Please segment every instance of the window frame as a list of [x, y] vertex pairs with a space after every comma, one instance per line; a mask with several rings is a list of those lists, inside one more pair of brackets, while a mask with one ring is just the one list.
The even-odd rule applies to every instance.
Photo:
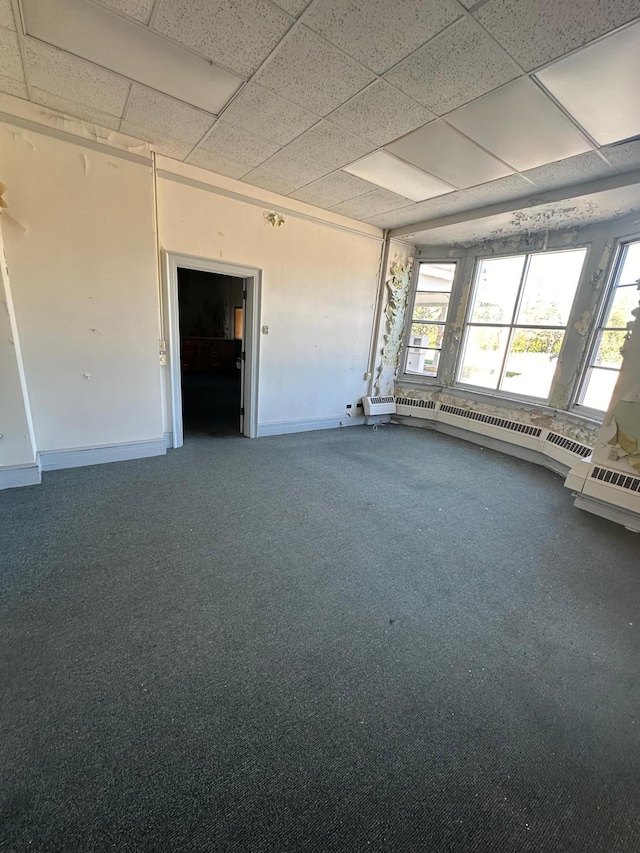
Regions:
[[[604, 330], [618, 330], [628, 332], [627, 327], [623, 330], [616, 327], [604, 327], [603, 325], [615, 298], [620, 282], [627, 250], [630, 245], [640, 244], [640, 234], [623, 236], [616, 241], [615, 250], [606, 278], [606, 284], [600, 297], [599, 304], [594, 313], [594, 317], [590, 325], [588, 336], [588, 343], [578, 371], [571, 407], [572, 411], [581, 416], [602, 421], [607, 411], [585, 406], [581, 401], [585, 397], [589, 378], [594, 367], [593, 361], [597, 354], [599, 333]], [[619, 375], [621, 368], [597, 368], [615, 372]], [[628, 286], [634, 286], [632, 281]]]
[[[543, 407], [548, 407], [553, 396], [556, 379], [554, 373], [547, 397], [543, 398], [520, 394], [516, 392], [472, 384], [461, 381], [468, 328], [473, 327], [505, 329], [509, 332], [500, 371], [498, 386], [503, 382], [511, 346], [515, 332], [519, 330], [536, 329], [565, 332], [556, 364], [556, 369], [562, 358], [567, 341], [576, 304], [584, 284], [584, 273], [589, 257], [589, 247], [585, 245], [561, 247], [536, 251], [486, 255], [476, 255], [457, 354], [453, 383], [454, 387], [462, 390], [520, 402], [526, 402]], [[584, 253], [582, 265], [566, 326], [519, 324], [515, 322], [522, 304], [527, 279], [532, 258], [539, 255], [562, 254], [578, 251]], [[480, 323], [471, 321], [481, 264], [488, 260], [500, 260], [524, 257], [518, 288], [510, 323]]]
[[[401, 355], [401, 369], [397, 372], [404, 382], [413, 382], [440, 385], [442, 381], [442, 373], [444, 369], [444, 357], [451, 330], [452, 308], [457, 291], [458, 279], [462, 263], [462, 258], [440, 257], [435, 258], [423, 257], [416, 258], [412, 275], [412, 281], [409, 291], [410, 297], [407, 301], [405, 320], [405, 325]], [[418, 292], [418, 285], [420, 277], [420, 268], [422, 264], [429, 265], [447, 264], [455, 267], [449, 295], [449, 303], [444, 321], [423, 321], [428, 325], [441, 325], [444, 330], [437, 370], [432, 375], [407, 372], [406, 367], [409, 354], [409, 350], [413, 348], [410, 343], [412, 336], [411, 329], [414, 322], [413, 317]]]

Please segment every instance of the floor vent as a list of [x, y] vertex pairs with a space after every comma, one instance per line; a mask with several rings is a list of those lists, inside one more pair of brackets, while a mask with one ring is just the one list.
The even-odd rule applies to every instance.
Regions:
[[574, 441], [564, 436], [551, 432], [548, 435], [546, 440], [562, 448], [583, 458], [589, 456], [592, 452], [592, 448]]
[[440, 407], [441, 411], [454, 415], [472, 420], [481, 422], [489, 425], [503, 428], [511, 431], [536, 437], [540, 437], [542, 432], [541, 429], [533, 426], [512, 421], [457, 407], [445, 404]]
[[591, 478], [597, 480], [617, 486], [621, 488], [636, 492], [640, 492], [640, 477], [631, 476], [623, 473], [595, 466], [591, 473]]
[[403, 397], [396, 397], [396, 404], [416, 408], [431, 409], [435, 409], [435, 402], [432, 400], [422, 400]]

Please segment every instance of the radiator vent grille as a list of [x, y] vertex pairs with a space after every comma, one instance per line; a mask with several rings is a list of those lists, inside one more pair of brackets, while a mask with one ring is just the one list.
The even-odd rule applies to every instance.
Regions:
[[547, 437], [547, 441], [548, 441], [581, 457], [587, 457], [592, 452], [592, 448], [572, 440], [564, 436], [550, 432]]
[[369, 398], [372, 405], [383, 404], [392, 404], [396, 401], [394, 396], [378, 396]]
[[590, 478], [612, 484], [631, 491], [640, 492], [640, 478], [632, 476], [622, 473], [598, 467], [594, 467]]
[[423, 400], [401, 397], [396, 397], [396, 404], [405, 406], [428, 409], [435, 409], [435, 402], [432, 400]]
[[440, 407], [441, 411], [461, 417], [499, 427], [515, 432], [536, 437], [541, 437], [541, 429], [533, 426], [512, 421], [457, 407], [445, 404]]

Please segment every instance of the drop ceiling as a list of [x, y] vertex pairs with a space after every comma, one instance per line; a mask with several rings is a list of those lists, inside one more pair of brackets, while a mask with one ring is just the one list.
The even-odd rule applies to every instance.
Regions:
[[[5, 0], [0, 0], [0, 90], [77, 118], [144, 139], [167, 156], [385, 228], [400, 228], [441, 216], [523, 198], [570, 185], [627, 172], [640, 167], [640, 0], [582, 0], [579, 12], [564, 0], [353, 0]], [[619, 192], [613, 209], [602, 192], [590, 199], [614, 216], [635, 209], [637, 194]], [[594, 214], [582, 198], [572, 215], [557, 218], [558, 226]], [[502, 214], [501, 224], [484, 223], [490, 232], [522, 218]]]

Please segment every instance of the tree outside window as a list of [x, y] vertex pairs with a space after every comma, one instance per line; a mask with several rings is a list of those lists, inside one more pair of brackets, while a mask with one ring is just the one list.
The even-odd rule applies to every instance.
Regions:
[[478, 262], [458, 372], [458, 383], [543, 400], [548, 398], [586, 254], [586, 249], [484, 259]]

